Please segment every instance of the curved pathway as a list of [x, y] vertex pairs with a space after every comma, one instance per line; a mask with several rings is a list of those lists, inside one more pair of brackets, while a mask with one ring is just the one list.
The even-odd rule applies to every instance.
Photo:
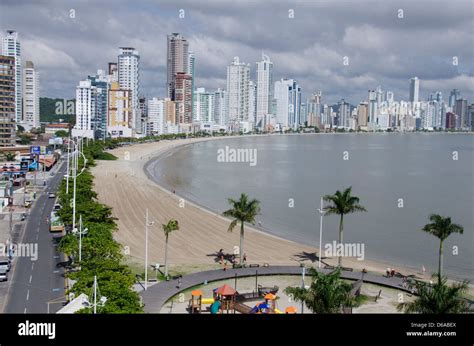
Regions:
[[[220, 270], [212, 270], [199, 272], [186, 275], [181, 278], [181, 284], [178, 289], [178, 280], [163, 281], [152, 286], [148, 287], [147, 291], [140, 292], [146, 313], [159, 313], [165, 303], [174, 296], [183, 291], [196, 286], [204, 284], [205, 281], [210, 282], [234, 278], [237, 274], [238, 278], [255, 276], [257, 272], [258, 276], [281, 275], [302, 275], [302, 268], [299, 266], [270, 266], [266, 267], [260, 267]], [[375, 284], [408, 292], [411, 290], [402, 287], [402, 279], [397, 277], [388, 278], [381, 275], [366, 273], [364, 276], [364, 282]], [[341, 271], [341, 278], [351, 280], [359, 280], [362, 276], [362, 272]], [[320, 269], [314, 268], [321, 272], [326, 274], [330, 273], [333, 269]]]

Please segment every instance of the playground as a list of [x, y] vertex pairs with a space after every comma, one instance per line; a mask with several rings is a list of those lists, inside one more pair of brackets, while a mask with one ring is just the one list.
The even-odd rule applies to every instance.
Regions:
[[[277, 275], [271, 276], [259, 277], [257, 287], [254, 277], [230, 279], [213, 282], [186, 290], [176, 295], [162, 307], [160, 313], [182, 313], [187, 314], [191, 313], [214, 314], [248, 314], [252, 313], [261, 314], [270, 314], [301, 313], [302, 306], [300, 302], [296, 302], [283, 291], [287, 286], [302, 286], [301, 277], [295, 276]], [[352, 313], [368, 313], [372, 312], [397, 313], [396, 306], [400, 291], [372, 284], [364, 283], [360, 293], [367, 297], [361, 305], [353, 309]], [[305, 277], [305, 285], [309, 285], [311, 278]], [[302, 313], [311, 313], [305, 306]], [[379, 295], [378, 300], [374, 299]]]

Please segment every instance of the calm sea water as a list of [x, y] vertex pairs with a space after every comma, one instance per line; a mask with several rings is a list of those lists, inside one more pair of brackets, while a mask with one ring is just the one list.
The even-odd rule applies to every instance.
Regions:
[[[438, 239], [421, 231], [432, 212], [448, 216], [464, 227], [464, 235], [453, 234], [445, 243], [445, 270], [452, 277], [473, 279], [474, 173], [474, 135], [422, 134], [322, 134], [318, 135], [282, 135], [239, 138], [204, 142], [180, 148], [158, 159], [151, 169], [156, 180], [169, 189], [217, 212], [228, 209], [227, 197], [238, 197], [242, 191], [261, 201], [262, 211], [258, 219], [264, 229], [276, 235], [314, 246], [319, 246], [319, 215], [316, 210], [319, 206], [321, 196], [350, 186], [369, 212], [349, 215], [345, 219], [344, 242], [365, 243], [365, 257], [420, 269], [424, 266], [433, 273], [437, 268]], [[224, 163], [217, 160], [218, 150], [226, 147], [257, 149], [257, 164], [253, 167], [246, 163]], [[324, 217], [323, 244], [338, 240], [338, 216]]]

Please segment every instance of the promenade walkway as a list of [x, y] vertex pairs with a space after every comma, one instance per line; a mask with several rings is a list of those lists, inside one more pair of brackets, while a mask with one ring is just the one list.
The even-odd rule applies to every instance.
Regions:
[[[150, 313], [159, 313], [165, 303], [174, 296], [183, 291], [196, 286], [204, 284], [205, 281], [210, 282], [235, 278], [236, 274], [238, 278], [257, 276], [282, 275], [302, 275], [302, 268], [299, 266], [270, 266], [266, 267], [260, 267], [220, 270], [212, 270], [193, 273], [182, 277], [180, 286], [178, 289], [178, 280], [164, 281], [151, 286], [145, 291], [140, 292], [145, 308], [145, 312]], [[378, 274], [365, 273], [363, 278], [365, 283], [371, 283], [408, 292], [410, 292], [408, 288], [403, 288], [401, 278], [395, 277], [388, 278]], [[351, 280], [359, 280], [362, 276], [362, 272], [341, 271], [341, 278]], [[316, 269], [320, 272], [327, 274], [331, 269]]]

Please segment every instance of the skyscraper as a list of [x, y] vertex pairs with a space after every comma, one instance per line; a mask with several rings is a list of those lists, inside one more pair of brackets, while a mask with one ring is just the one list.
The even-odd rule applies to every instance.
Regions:
[[322, 127], [323, 123], [321, 117], [321, 91], [317, 91], [313, 93], [312, 93], [311, 97], [307, 100], [307, 116], [308, 126], [316, 126], [320, 128]]
[[256, 123], [256, 107], [257, 89], [257, 85], [251, 80], [249, 80], [249, 94], [248, 99], [249, 107], [248, 120], [252, 125], [252, 127], [254, 127]]
[[0, 105], [1, 103], [0, 112], [0, 147], [14, 147], [16, 138], [15, 106], [15, 57], [0, 55]]
[[23, 122], [28, 130], [39, 127], [40, 126], [39, 111], [39, 79], [37, 71], [35, 70], [33, 62], [27, 60], [23, 72]]
[[193, 121], [208, 122], [213, 121], [214, 113], [214, 92], [208, 92], [203, 88], [197, 88], [194, 93], [193, 112]]
[[418, 77], [414, 77], [410, 79], [410, 83], [409, 100], [412, 103], [418, 102], [419, 100], [419, 87], [420, 83]]
[[228, 110], [228, 120], [234, 129], [236, 122], [247, 121], [249, 112], [249, 102], [248, 98], [249, 94], [250, 66], [247, 64], [240, 62], [238, 57], [234, 57], [233, 61], [227, 68], [227, 82], [228, 104], [227, 108]]
[[302, 123], [302, 119], [300, 118], [301, 102], [301, 89], [295, 80], [291, 79], [282, 79], [279, 81], [275, 82], [274, 91], [274, 96], [276, 100], [276, 121], [282, 131], [289, 128], [296, 130]]
[[448, 106], [450, 107], [454, 107], [456, 102], [456, 100], [460, 98], [460, 94], [459, 90], [455, 89], [453, 89], [450, 93], [449, 99], [448, 102]]
[[121, 137], [132, 137], [132, 116], [133, 112], [132, 107], [132, 91], [121, 89], [118, 82], [112, 82], [108, 92], [108, 102], [107, 125], [107, 130], [112, 138]]
[[107, 101], [108, 93], [108, 87], [107, 78], [103, 70], [98, 70], [97, 75], [93, 76], [89, 76], [87, 80], [80, 81], [76, 89], [76, 123], [72, 131], [72, 137], [85, 137], [93, 139], [105, 139], [107, 135], [107, 115], [109, 106]]
[[192, 78], [191, 73], [194, 74], [194, 54], [189, 54], [189, 43], [183, 36], [178, 33], [173, 33], [167, 36], [167, 97], [174, 101], [175, 99], [175, 81], [177, 73], [184, 73], [190, 75], [192, 85]]
[[192, 124], [192, 77], [188, 74], [184, 72], [177, 72], [175, 76], [174, 85], [174, 93], [176, 106], [177, 120], [180, 125], [185, 124]]
[[257, 65], [257, 81], [256, 88], [257, 86], [256, 99], [256, 126], [260, 128], [264, 128], [265, 124], [263, 123], [266, 118], [266, 115], [270, 113], [271, 108], [271, 104], [273, 97], [274, 86], [273, 81], [273, 64], [268, 56], [262, 53], [262, 61], [256, 63]]
[[7, 30], [7, 35], [3, 38], [2, 43], [2, 47], [3, 55], [7, 56], [14, 57], [15, 61], [15, 119], [17, 123], [21, 123], [23, 119], [22, 118], [22, 72], [21, 51], [21, 47], [17, 32], [12, 30]]
[[214, 123], [221, 126], [225, 126], [227, 123], [227, 93], [226, 91], [219, 88], [214, 93], [214, 115], [213, 119]]
[[468, 104], [466, 99], [460, 98], [455, 101], [455, 104], [453, 109], [454, 113], [459, 117], [455, 118], [457, 119], [456, 128], [470, 128], [470, 127], [467, 110]]
[[165, 117], [165, 101], [157, 98], [153, 98], [148, 101], [148, 106], [147, 108], [148, 112], [147, 135], [160, 135], [164, 133]]
[[139, 105], [139, 92], [140, 86], [139, 65], [140, 57], [137, 51], [131, 47], [120, 47], [118, 58], [118, 81], [121, 89], [126, 90], [130, 90], [132, 94], [132, 129], [137, 132], [141, 132], [141, 121]]

